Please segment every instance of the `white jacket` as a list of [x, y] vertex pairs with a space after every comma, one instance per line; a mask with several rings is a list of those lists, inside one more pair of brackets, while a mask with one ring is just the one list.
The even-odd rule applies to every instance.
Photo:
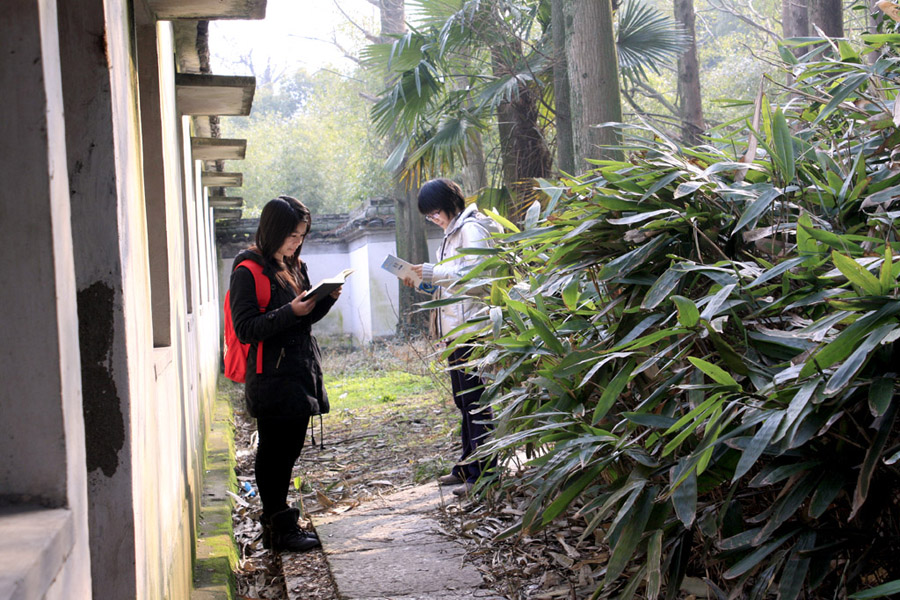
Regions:
[[[494, 246], [490, 236], [492, 232], [500, 231], [499, 225], [493, 220], [479, 212], [476, 205], [472, 203], [452, 221], [446, 230], [442, 243], [436, 254], [438, 264], [427, 263], [423, 265], [423, 281], [439, 286], [434, 295], [435, 299], [451, 296], [458, 293], [477, 296], [484, 291], [476, 289], [465, 290], [471, 282], [457, 286], [457, 281], [482, 260], [483, 256], [458, 254], [459, 248], [489, 248]], [[485, 308], [485, 303], [472, 298], [467, 298], [459, 302], [453, 303], [439, 308], [439, 335], [443, 336], [458, 326], [468, 321]], [[447, 257], [457, 257], [442, 263]]]

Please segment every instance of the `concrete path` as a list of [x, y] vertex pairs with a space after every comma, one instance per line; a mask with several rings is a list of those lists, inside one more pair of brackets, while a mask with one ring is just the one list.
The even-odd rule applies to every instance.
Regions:
[[[313, 521], [332, 571], [340, 596], [344, 600], [503, 600], [481, 588], [482, 580], [479, 572], [470, 564], [463, 564], [464, 549], [460, 544], [439, 532], [436, 516], [441, 504], [441, 489], [433, 482], [368, 502], [344, 514], [313, 517]], [[443, 502], [456, 500], [445, 487]], [[288, 591], [293, 587], [290, 581], [286, 581]]]

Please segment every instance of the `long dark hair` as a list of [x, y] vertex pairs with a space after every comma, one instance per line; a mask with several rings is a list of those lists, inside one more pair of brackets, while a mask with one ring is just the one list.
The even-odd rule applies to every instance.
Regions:
[[[272, 260], [285, 241], [295, 230], [300, 223], [307, 223], [307, 235], [311, 228], [311, 214], [308, 208], [300, 201], [293, 197], [283, 195], [267, 202], [262, 211], [256, 234], [256, 247], [267, 261]], [[283, 258], [290, 277], [286, 282], [298, 292], [307, 286], [300, 269], [299, 255], [302, 249], [302, 241], [292, 256]]]

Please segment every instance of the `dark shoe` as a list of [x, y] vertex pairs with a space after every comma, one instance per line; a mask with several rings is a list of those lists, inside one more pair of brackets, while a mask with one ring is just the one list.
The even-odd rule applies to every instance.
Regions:
[[271, 528], [270, 519], [264, 515], [261, 515], [259, 521], [262, 527], [262, 543], [264, 549], [271, 549], [271, 540], [272, 532]]
[[466, 482], [461, 485], [455, 487], [451, 490], [453, 494], [460, 497], [467, 496], [474, 486], [475, 484], [472, 482]]
[[444, 475], [437, 478], [438, 485], [442, 486], [453, 485], [459, 485], [463, 483], [462, 479], [453, 473], [449, 473], [451, 474]]
[[276, 552], [288, 551], [293, 552], [303, 552], [321, 546], [320, 542], [314, 534], [310, 534], [301, 529], [297, 524], [299, 516], [299, 509], [292, 508], [275, 514], [271, 518], [271, 549]]
[[[264, 515], [261, 515], [259, 520], [262, 527], [262, 534], [261, 534], [263, 549], [271, 549], [272, 529], [270, 519]], [[304, 532], [306, 536], [318, 540], [318, 535], [314, 532], [310, 531], [308, 532]]]

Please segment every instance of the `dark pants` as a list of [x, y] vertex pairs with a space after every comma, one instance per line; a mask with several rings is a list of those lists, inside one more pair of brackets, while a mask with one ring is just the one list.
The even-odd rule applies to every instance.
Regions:
[[[451, 368], [466, 362], [470, 349], [455, 349], [449, 357], [451, 384], [455, 403], [461, 412], [462, 455], [459, 462], [463, 463], [484, 441], [492, 427], [491, 423], [492, 415], [489, 407], [482, 408], [480, 401], [483, 390], [483, 382], [477, 374], [464, 370]], [[468, 482], [475, 482], [487, 468], [495, 466], [493, 462], [489, 465], [484, 459], [466, 464], [456, 464], [451, 473]]]
[[263, 507], [263, 516], [269, 517], [288, 508], [287, 496], [294, 464], [299, 457], [304, 443], [310, 418], [304, 417], [261, 417], [257, 419], [258, 445], [255, 461], [255, 475], [260, 497]]

